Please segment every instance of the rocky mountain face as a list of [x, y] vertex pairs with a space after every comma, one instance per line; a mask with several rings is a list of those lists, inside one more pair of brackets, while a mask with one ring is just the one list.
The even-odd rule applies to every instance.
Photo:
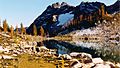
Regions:
[[[74, 6], [71, 6], [64, 2], [60, 3], [62, 4], [58, 3], [55, 3], [47, 7], [47, 9], [33, 22], [27, 30], [27, 34], [28, 32], [30, 34], [32, 30], [33, 24], [35, 24], [36, 25], [38, 30], [39, 30], [40, 26], [43, 26], [45, 31], [45, 32], [51, 34], [49, 33], [54, 32], [55, 28], [56, 30], [60, 28], [56, 25], [60, 24], [58, 17], [59, 19], [60, 15], [64, 14], [63, 15], [66, 13], [68, 13], [74, 10]], [[38, 32], [39, 34], [39, 31]]]
[[[120, 6], [120, 1], [118, 0], [117, 2], [112, 5], [108, 6], [107, 7], [104, 3], [96, 2], [81, 2], [81, 4], [77, 6], [72, 6], [64, 2], [63, 1], [60, 5], [60, 3], [55, 3], [47, 7], [47, 8], [41, 15], [37, 17], [33, 23], [28, 27], [27, 32], [28, 34], [32, 34], [33, 25], [35, 24], [37, 28], [38, 32], [39, 35], [40, 32], [39, 31], [41, 26], [43, 27], [46, 34], [46, 35], [53, 36], [60, 34], [65, 34], [72, 31], [79, 29], [82, 29], [91, 27], [95, 26], [95, 22], [97, 22], [99, 20], [103, 20], [103, 16], [104, 17], [108, 16], [108, 13], [111, 14], [115, 12], [120, 11], [119, 7], [117, 6]], [[114, 8], [115, 6], [116, 8], [116, 9]]]
[[118, 1], [113, 4], [114, 5], [107, 6], [107, 9], [108, 13], [112, 14], [112, 13], [116, 12], [120, 12], [120, 0], [118, 0]]

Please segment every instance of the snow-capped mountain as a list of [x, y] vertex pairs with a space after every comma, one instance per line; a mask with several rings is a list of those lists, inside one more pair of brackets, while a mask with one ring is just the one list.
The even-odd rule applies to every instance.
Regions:
[[120, 9], [118, 10], [113, 11], [109, 11], [111, 8], [111, 6], [115, 6], [117, 3], [117, 6], [120, 5], [119, 3], [118, 5], [119, 0], [114, 4], [110, 6], [106, 6], [104, 3], [96, 2], [81, 2], [81, 4], [77, 6], [72, 6], [64, 2], [60, 3], [55, 3], [51, 5], [49, 5], [45, 11], [39, 16], [36, 18], [32, 24], [28, 27], [27, 32], [28, 34], [32, 34], [32, 32], [33, 24], [35, 24], [38, 30], [38, 35], [39, 33], [40, 26], [42, 26], [43, 27], [46, 34], [49, 34], [49, 36], [53, 36], [57, 35], [61, 33], [62, 34], [67, 33], [73, 31], [77, 29], [82, 29], [91, 27], [95, 26], [95, 22], [99, 21], [97, 20], [102, 20], [102, 17], [108, 14], [107, 12], [112, 13], [120, 10]]
[[47, 7], [47, 9], [33, 22], [27, 30], [28, 33], [31, 33], [32, 29], [32, 25], [35, 24], [39, 30], [40, 26], [44, 26], [43, 27], [47, 33], [48, 31], [49, 35], [51, 32], [54, 32], [54, 29], [58, 29], [60, 25], [61, 25], [65, 22], [72, 18], [73, 16], [72, 11], [74, 10], [74, 6], [71, 6], [64, 2], [60, 3], [62, 4], [58, 3], [55, 3]]

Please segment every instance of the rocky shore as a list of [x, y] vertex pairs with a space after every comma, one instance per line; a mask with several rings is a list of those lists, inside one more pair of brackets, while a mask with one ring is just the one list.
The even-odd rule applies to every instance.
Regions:
[[[52, 64], [53, 67], [57, 67], [72, 68], [120, 68], [120, 63], [118, 63], [107, 61], [102, 60], [100, 57], [94, 58], [92, 58], [92, 56], [90, 54], [84, 53], [73, 52], [69, 54], [59, 54], [59, 55], [55, 52], [58, 50], [54, 49], [49, 49], [42, 45], [38, 46], [38, 43], [36, 41], [28, 40], [33, 37], [31, 36], [26, 36], [28, 35], [21, 37], [14, 38], [12, 39], [8, 38], [7, 34], [3, 34], [4, 36], [5, 37], [1, 36], [0, 45], [0, 60], [2, 65], [2, 63], [5, 63], [6, 67], [7, 66], [12, 63], [10, 61], [9, 64], [6, 65], [6, 64], [8, 61], [9, 60], [11, 60], [19, 62], [21, 56], [26, 54], [29, 55], [28, 57], [32, 56], [30, 57], [32, 58], [25, 58], [29, 60], [24, 60], [23, 62], [24, 64], [24, 61], [33, 60], [35, 60], [35, 62], [37, 61], [36, 60], [36, 59], [43, 60], [44, 64]], [[6, 59], [7, 61], [5, 62]], [[40, 63], [36, 63], [37, 64], [38, 64]]]

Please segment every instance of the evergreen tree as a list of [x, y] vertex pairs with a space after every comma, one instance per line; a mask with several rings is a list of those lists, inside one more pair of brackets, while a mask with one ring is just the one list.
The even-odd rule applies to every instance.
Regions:
[[26, 34], [26, 28], [24, 28], [24, 34]]
[[10, 35], [12, 39], [14, 34], [14, 29], [12, 25], [11, 24], [10, 32], [11, 30]]
[[0, 27], [0, 32], [2, 32], [1, 28]]
[[16, 26], [16, 35], [18, 35], [18, 26]]
[[24, 32], [24, 28], [22, 22], [21, 24], [21, 32], [22, 36]]
[[7, 32], [8, 30], [8, 25], [6, 20], [3, 21], [3, 26], [4, 32]]
[[83, 15], [80, 15], [80, 21], [82, 21]]
[[99, 15], [101, 15], [101, 9], [99, 9], [98, 12]]
[[106, 10], [106, 16], [108, 16], [108, 12]]
[[92, 21], [92, 15], [89, 16], [89, 21]]
[[33, 26], [33, 35], [35, 35], [36, 37], [37, 33], [37, 29], [35, 23]]
[[104, 17], [105, 12], [104, 9], [104, 5], [101, 6], [102, 17]]
[[42, 26], [40, 28], [40, 36], [44, 36], [44, 30]]

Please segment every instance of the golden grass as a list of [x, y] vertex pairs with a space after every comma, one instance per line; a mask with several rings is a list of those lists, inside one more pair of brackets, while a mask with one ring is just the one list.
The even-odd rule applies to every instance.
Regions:
[[18, 60], [0, 60], [1, 63], [2, 61], [2, 64], [0, 64], [0, 68], [5, 68], [3, 67], [12, 68], [55, 68], [55, 65], [50, 63], [48, 63], [45, 61], [43, 60], [45, 59], [38, 57], [40, 58], [35, 58], [35, 56], [31, 56], [27, 54], [24, 54], [20, 56], [19, 55]]
[[18, 68], [55, 68], [55, 65], [54, 65], [50, 63], [45, 62], [42, 58], [38, 59], [35, 59], [34, 56], [30, 56], [26, 54], [22, 55], [20, 59], [17, 61], [19, 61], [18, 66]]

